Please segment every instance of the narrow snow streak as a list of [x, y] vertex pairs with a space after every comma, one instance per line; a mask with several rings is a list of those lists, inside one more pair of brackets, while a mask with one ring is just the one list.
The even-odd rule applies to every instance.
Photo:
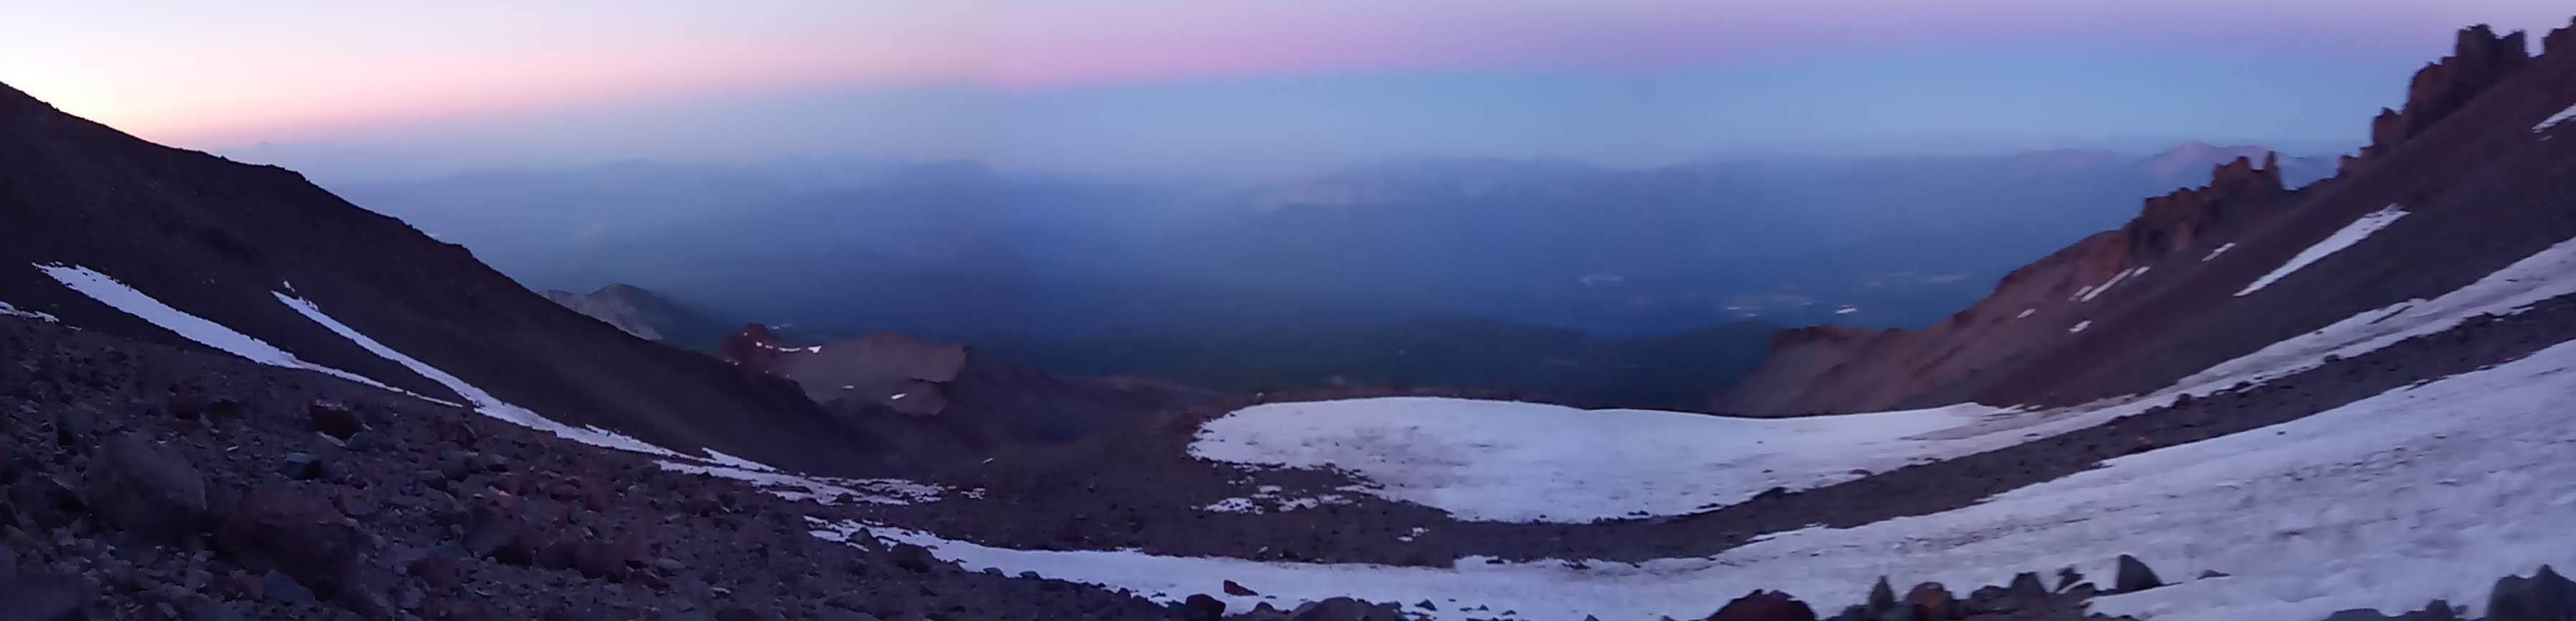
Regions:
[[0, 315], [14, 316], [43, 321], [50, 323], [59, 323], [59, 319], [55, 316], [46, 313], [31, 311], [24, 311], [16, 308], [5, 302], [0, 302]]
[[2143, 269], [2127, 269], [2117, 273], [2101, 285], [2089, 289], [2084, 295], [2080, 296], [2079, 301], [2090, 302], [2125, 279], [2143, 271]]
[[[1814, 528], [1772, 535], [1713, 557], [1666, 559], [1638, 563], [1541, 561], [1490, 563], [1472, 556], [1449, 568], [1259, 562], [1224, 558], [1156, 556], [1135, 551], [1014, 550], [946, 540], [929, 533], [849, 522], [815, 522], [814, 536], [837, 542], [868, 535], [922, 545], [971, 569], [993, 568], [1129, 590], [1166, 602], [1202, 592], [1242, 608], [1266, 601], [1283, 608], [1340, 595], [1378, 601], [1440, 601], [1435, 620], [1491, 615], [1462, 609], [1515, 610], [1525, 619], [1700, 617], [1754, 588], [1782, 589], [1828, 611], [1855, 602], [1878, 576], [1965, 586], [2004, 583], [2015, 573], [2073, 566], [2100, 583], [2119, 554], [2137, 554], [2170, 580], [2213, 570], [2233, 575], [2096, 600], [2096, 611], [2175, 621], [2211, 621], [2257, 618], [2314, 619], [2345, 608], [2407, 609], [2434, 597], [2475, 605], [2495, 578], [2576, 555], [2576, 469], [2576, 429], [2562, 417], [2576, 402], [2576, 344], [2561, 344], [2518, 361], [2382, 394], [2296, 421], [2105, 461], [2101, 468], [2014, 490], [1970, 507], [1844, 529]], [[1220, 580], [1235, 580], [1263, 596], [1226, 596]]]
[[2233, 242], [2229, 242], [2215, 248], [2200, 261], [2204, 262], [2208, 262], [2217, 258], [2237, 245]]
[[2391, 204], [2383, 209], [2363, 216], [2298, 254], [2283, 265], [2253, 282], [2235, 294], [2239, 297], [2249, 295], [2274, 283], [2283, 278], [2332, 254], [2348, 248], [2408, 214], [2401, 205]]
[[2068, 329], [2067, 332], [2072, 333], [2080, 333], [2088, 329], [2091, 322], [2088, 320], [2083, 320], [2075, 324]]
[[67, 287], [120, 311], [137, 317], [189, 340], [265, 365], [308, 370], [373, 387], [419, 397], [358, 374], [305, 361], [268, 343], [212, 321], [173, 308], [105, 274], [81, 266], [39, 265], [38, 269]]
[[279, 293], [271, 292], [278, 301], [376, 355], [406, 367], [421, 376], [448, 388], [469, 401], [478, 413], [522, 426], [548, 432], [568, 440], [605, 448], [672, 457], [684, 457], [674, 452], [619, 433], [594, 426], [576, 428], [554, 421], [525, 408], [507, 403], [451, 374], [404, 354], [369, 337], [325, 314], [312, 302]]
[[778, 468], [757, 462], [724, 453], [711, 448], [705, 448], [701, 450], [709, 456], [709, 461], [729, 467], [759, 472], [782, 472]]
[[2027, 308], [2016, 315], [2015, 319], [2023, 318], [2027, 318], [2031, 316], [2036, 312], [2036, 308]]
[[[2571, 119], [2576, 119], [2576, 105], [2545, 119], [2533, 127], [2533, 133], [2543, 133]], [[2550, 136], [2544, 136], [2542, 140], [2547, 140]]]
[[2179, 382], [2185, 386], [2240, 381], [2262, 382], [2317, 367], [2329, 356], [2349, 358], [2374, 351], [2409, 338], [2446, 331], [2478, 316], [2518, 314], [2540, 301], [2576, 293], [2576, 239], [2569, 239], [2533, 254], [2461, 288], [2430, 300], [2416, 299], [2362, 312], [2323, 328], [2271, 344], [2255, 352], [2214, 366]]
[[689, 463], [667, 460], [656, 460], [657, 465], [664, 470], [747, 482], [768, 493], [793, 501], [810, 500], [825, 506], [835, 505], [844, 500], [870, 504], [903, 505], [938, 500], [946, 490], [940, 487], [898, 479], [854, 479], [788, 474], [776, 471], [763, 471], [703, 463]]

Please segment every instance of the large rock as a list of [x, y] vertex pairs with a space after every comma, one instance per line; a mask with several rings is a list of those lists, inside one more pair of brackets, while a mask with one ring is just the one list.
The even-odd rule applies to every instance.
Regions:
[[2487, 621], [2565, 621], [2576, 618], [2576, 583], [2556, 573], [2551, 567], [2544, 565], [2534, 576], [2527, 578], [2512, 576], [2501, 578], [2495, 584], [2486, 608]]
[[283, 485], [262, 488], [240, 497], [217, 531], [217, 546], [241, 565], [255, 569], [276, 571], [293, 578], [325, 599], [362, 600], [365, 594], [364, 560], [370, 556], [370, 540], [354, 523], [339, 513], [322, 495]]
[[144, 539], [174, 545], [194, 536], [208, 507], [203, 477], [183, 456], [140, 435], [128, 434], [109, 439], [88, 470], [86, 483], [90, 502], [108, 521]]
[[2134, 556], [2124, 554], [2118, 557], [2116, 576], [2114, 586], [2114, 593], [2130, 593], [2160, 587], [2163, 583], [2154, 572]]
[[1729, 602], [1704, 621], [1815, 621], [1818, 617], [1808, 605], [1795, 599], [1783, 592], [1757, 590]]

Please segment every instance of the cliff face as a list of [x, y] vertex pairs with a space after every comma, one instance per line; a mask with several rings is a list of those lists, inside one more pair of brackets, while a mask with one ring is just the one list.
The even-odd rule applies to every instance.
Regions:
[[[2119, 228], [2095, 234], [2005, 276], [1991, 295], [1939, 324], [1912, 331], [1813, 327], [1783, 332], [1764, 366], [1710, 405], [1718, 411], [1769, 416], [1893, 409], [1974, 400], [1995, 404], [2070, 402], [2152, 388], [2250, 349], [2408, 296], [2437, 294], [2516, 258], [2557, 233], [2555, 224], [2504, 233], [2472, 230], [2474, 212], [2540, 208], [2535, 198], [2512, 195], [2427, 218], [2424, 213], [2467, 195], [2563, 177], [2567, 171], [2547, 168], [2548, 154], [2532, 153], [2531, 125], [2576, 98], [2576, 52], [2528, 56], [2525, 36], [2476, 27], [2460, 31], [2453, 54], [2422, 69], [2409, 84], [2404, 108], [2384, 112], [2371, 123], [2373, 145], [2345, 159], [2341, 175], [2295, 191], [2285, 188], [2276, 157], [2242, 158], [2214, 167], [2206, 185], [2146, 199], [2138, 216]], [[2289, 279], [2254, 296], [2236, 296], [2247, 284], [2361, 216], [2396, 203], [2415, 215], [2380, 236], [2438, 248], [2395, 257], [2344, 252], [2307, 270], [2350, 279], [2338, 282], [2322, 276]], [[2469, 166], [2471, 162], [2528, 162], [2534, 171], [2510, 182], [2468, 182], [2501, 174], [2499, 165]], [[2553, 49], [2568, 49], [2576, 30], [2561, 29], [2542, 40]], [[2274, 291], [2313, 290], [2308, 299], [2289, 299]], [[2467, 238], [2485, 245], [2450, 249]], [[2443, 226], [2464, 227], [2452, 233], [2427, 233]]]

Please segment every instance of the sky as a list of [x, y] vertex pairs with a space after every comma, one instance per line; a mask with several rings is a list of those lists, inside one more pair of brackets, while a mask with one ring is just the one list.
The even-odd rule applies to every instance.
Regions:
[[1650, 164], [1732, 153], [1863, 153], [2099, 146], [2137, 147], [2192, 139], [2330, 152], [2363, 140], [2371, 111], [2400, 103], [2407, 74], [2447, 51], [2454, 29], [2473, 22], [2536, 31], [2566, 24], [2571, 8], [2550, 0], [1572, 0], [1086, 0], [878, 0], [365, 3], [283, 0], [249, 4], [140, 0], [114, 3], [19, 2], [0, 6], [0, 80], [69, 111], [163, 143], [320, 166], [342, 176], [417, 176], [474, 168], [571, 165], [616, 160], [736, 160], [822, 155], [901, 159], [974, 159], [1012, 167], [1079, 172], [1180, 173], [1282, 169], [1415, 157], [1573, 158], [1612, 164]]

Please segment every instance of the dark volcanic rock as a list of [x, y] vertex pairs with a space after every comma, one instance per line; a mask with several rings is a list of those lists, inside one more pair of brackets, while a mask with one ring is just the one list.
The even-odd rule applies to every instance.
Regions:
[[2163, 583], [2150, 568], [2133, 556], [2124, 554], [2118, 557], [2117, 570], [2114, 586], [2114, 593], [2130, 593], [2160, 587]]
[[2563, 621], [2576, 618], [2576, 583], [2558, 574], [2550, 567], [2544, 565], [2533, 577], [2510, 576], [2498, 579], [2492, 591], [2486, 609], [2487, 621]]
[[345, 441], [366, 429], [366, 425], [357, 414], [344, 405], [326, 402], [316, 402], [309, 405], [306, 410], [313, 431]]
[[1808, 605], [1782, 592], [1757, 590], [1729, 602], [1704, 621], [1816, 621], [1817, 616]]
[[87, 488], [91, 504], [109, 521], [148, 540], [176, 545], [195, 533], [207, 509], [204, 482], [198, 471], [183, 457], [138, 434], [124, 434], [107, 441], [88, 471]]
[[369, 555], [369, 538], [325, 500], [305, 490], [284, 486], [269, 486], [240, 497], [217, 532], [217, 544], [244, 566], [281, 572], [326, 598], [349, 594], [363, 586], [362, 563]]

